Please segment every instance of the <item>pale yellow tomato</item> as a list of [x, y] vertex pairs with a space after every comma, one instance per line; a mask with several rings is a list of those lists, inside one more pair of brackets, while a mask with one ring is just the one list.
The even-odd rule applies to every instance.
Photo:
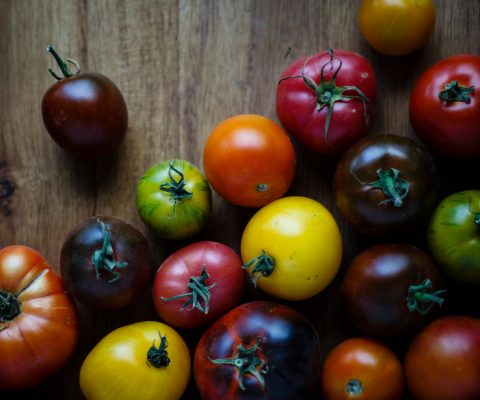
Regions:
[[270, 295], [287, 300], [301, 300], [309, 298], [319, 293], [333, 280], [339, 269], [342, 257], [342, 240], [338, 225], [328, 209], [318, 202], [309, 198], [297, 196], [283, 198], [275, 201], [262, 208], [251, 218], [244, 231], [241, 242], [241, 253], [244, 266], [257, 286]]
[[189, 350], [183, 339], [174, 329], [163, 323], [152, 321], [145, 321], [132, 324], [116, 329], [103, 338], [91, 351], [83, 362], [80, 372], [80, 387], [85, 397], [89, 400], [174, 400], [180, 399], [187, 385], [190, 376], [191, 362]]

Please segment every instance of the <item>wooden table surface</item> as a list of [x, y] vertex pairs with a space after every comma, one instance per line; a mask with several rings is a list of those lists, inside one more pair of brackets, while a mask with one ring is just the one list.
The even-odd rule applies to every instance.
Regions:
[[[144, 171], [156, 162], [172, 158], [183, 158], [201, 167], [203, 142], [216, 124], [234, 114], [255, 113], [276, 119], [274, 104], [277, 81], [282, 69], [294, 59], [329, 47], [349, 49], [363, 54], [373, 65], [378, 78], [379, 99], [371, 132], [386, 131], [413, 137], [408, 117], [408, 96], [414, 81], [425, 68], [444, 57], [460, 52], [479, 53], [480, 1], [436, 0], [437, 16], [435, 31], [425, 47], [412, 55], [394, 58], [378, 54], [367, 45], [359, 31], [357, 21], [358, 1], [342, 0], [292, 1], [266, 0], [209, 1], [93, 0], [69, 1], [0, 0], [0, 181], [12, 182], [14, 191], [0, 197], [0, 246], [24, 244], [39, 250], [58, 271], [59, 251], [66, 233], [77, 223], [92, 215], [114, 215], [131, 222], [148, 237], [154, 257], [154, 269], [172, 251], [190, 242], [206, 238], [226, 243], [238, 251], [240, 237], [246, 223], [255, 210], [233, 206], [215, 195], [213, 215], [207, 228], [199, 236], [183, 242], [167, 242], [154, 237], [142, 223], [137, 213], [134, 197], [136, 185]], [[125, 96], [129, 113], [129, 126], [126, 138], [114, 158], [95, 162], [78, 162], [66, 154], [51, 140], [42, 123], [40, 106], [43, 94], [53, 81], [47, 70], [55, 62], [44, 50], [51, 42], [62, 55], [76, 59], [84, 70], [94, 70], [106, 74], [117, 84]], [[349, 227], [334, 205], [331, 183], [337, 159], [318, 156], [297, 146], [298, 168], [289, 194], [302, 195], [317, 199], [332, 211], [342, 230], [345, 247], [342, 269], [333, 283], [322, 293], [311, 300], [293, 304], [313, 322], [322, 340], [322, 356], [342, 339], [355, 333], [348, 323], [338, 297], [342, 273], [354, 255], [369, 244]], [[77, 376], [83, 359], [98, 340], [113, 329], [136, 321], [156, 319], [149, 291], [138, 302], [125, 310], [114, 312], [91, 311], [79, 305], [81, 324], [80, 341], [73, 357], [59, 372], [37, 387], [14, 393], [0, 393], [0, 398], [82, 399]], [[466, 164], [439, 160], [443, 192], [479, 188], [478, 181], [462, 171]], [[464, 313], [480, 316], [478, 296], [472, 291], [457, 290], [477, 301], [475, 305], [466, 308], [458, 302], [444, 309], [444, 313]], [[184, 333], [192, 348], [201, 331]], [[184, 399], [197, 399], [191, 384]], [[251, 290], [246, 299], [267, 297]], [[421, 234], [415, 244], [423, 245]]]

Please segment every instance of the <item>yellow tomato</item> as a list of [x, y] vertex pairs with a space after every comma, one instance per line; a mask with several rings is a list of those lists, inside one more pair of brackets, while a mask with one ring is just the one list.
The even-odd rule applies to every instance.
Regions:
[[181, 336], [169, 326], [159, 322], [147, 321], [136, 323], [119, 328], [105, 336], [91, 351], [83, 363], [80, 372], [80, 387], [85, 397], [89, 400], [176, 400], [181, 397], [187, 385], [190, 376], [191, 362], [188, 348]]
[[255, 284], [270, 295], [287, 300], [301, 300], [309, 298], [319, 293], [333, 280], [341, 264], [342, 252], [342, 239], [337, 223], [331, 214], [323, 205], [316, 201], [305, 197], [286, 197], [275, 201], [262, 208], [251, 218], [244, 231], [241, 242], [241, 253], [244, 264]]
[[432, 0], [363, 0], [360, 6], [359, 15], [359, 22], [360, 30], [365, 39], [373, 48], [381, 53], [388, 55], [404, 55], [413, 52], [425, 44], [433, 31], [435, 24], [435, 9]]

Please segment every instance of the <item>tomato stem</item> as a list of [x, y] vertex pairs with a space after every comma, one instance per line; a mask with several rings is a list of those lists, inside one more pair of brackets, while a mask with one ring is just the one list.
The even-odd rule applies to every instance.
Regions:
[[425, 279], [423, 282], [417, 285], [412, 285], [408, 287], [407, 307], [410, 312], [418, 311], [421, 315], [426, 315], [430, 310], [434, 304], [442, 305], [445, 300], [439, 296], [447, 291], [445, 290], [438, 290], [432, 293], [427, 292], [432, 289], [432, 284], [429, 279]]
[[113, 248], [111, 242], [111, 233], [109, 228], [101, 221], [97, 220], [98, 224], [100, 225], [102, 230], [103, 240], [102, 248], [95, 251], [91, 259], [95, 269], [97, 279], [101, 278], [100, 277], [100, 270], [104, 269], [115, 276], [107, 282], [111, 283], [120, 279], [121, 275], [115, 268], [121, 269], [126, 267], [129, 263], [122, 261], [117, 261], [113, 260]]
[[[46, 49], [46, 51], [53, 55], [61, 71], [64, 76], [63, 78], [58, 75], [50, 68], [49, 69], [50, 74], [55, 78], [55, 79], [60, 80], [74, 76], [74, 73], [69, 70], [68, 66], [62, 59], [54, 49], [52, 45], [48, 45]], [[74, 61], [69, 59], [67, 61], [72, 63], [73, 64], [78, 68], [78, 64]]]
[[349, 397], [351, 396], [355, 397], [360, 396], [363, 392], [363, 386], [361, 380], [351, 378], [347, 383], [345, 387], [346, 392]]
[[[192, 198], [193, 194], [187, 191], [184, 187], [186, 184], [183, 173], [174, 166], [174, 160], [170, 160], [168, 173], [170, 178], [170, 182], [165, 183], [161, 184], [159, 189], [167, 192], [171, 194], [171, 199], [174, 203], [174, 218], [176, 215], [176, 208], [177, 202], [188, 198]], [[177, 181], [174, 176], [174, 172], [177, 176], [178, 174], [179, 179]]]
[[[190, 291], [190, 292], [170, 297], [169, 298], [161, 297], [161, 301], [168, 302], [175, 300], [188, 297], [188, 299], [179, 310], [181, 311], [185, 310], [189, 311], [195, 308], [208, 315], [209, 310], [209, 302], [211, 297], [210, 290], [217, 285], [214, 283], [208, 286], [205, 285], [206, 280], [211, 277], [206, 270], [206, 265], [203, 263], [201, 275], [198, 277], [194, 276], [190, 277], [187, 287]], [[201, 300], [203, 300], [204, 305], [201, 304]]]
[[471, 99], [469, 95], [474, 92], [474, 86], [468, 87], [460, 86], [457, 81], [454, 80], [449, 83], [445, 85], [445, 89], [439, 93], [439, 97], [442, 101], [451, 102], [457, 101], [458, 102], [464, 102], [469, 105]]
[[13, 320], [16, 316], [20, 314], [21, 308], [21, 303], [18, 299], [17, 295], [13, 293], [1, 290], [0, 291], [0, 323], [2, 323]]
[[[282, 81], [294, 78], [301, 78], [307, 86], [315, 92], [316, 98], [316, 108], [319, 113], [326, 107], [328, 107], [324, 130], [324, 137], [326, 142], [333, 147], [328, 138], [328, 132], [331, 119], [334, 110], [334, 106], [337, 101], [344, 101], [357, 100], [361, 102], [363, 107], [365, 123], [369, 126], [369, 119], [367, 109], [367, 104], [372, 102], [357, 86], [336, 86], [336, 78], [343, 64], [342, 60], [335, 57], [333, 49], [329, 49], [328, 53], [330, 58], [328, 62], [321, 67], [320, 80], [318, 84], [310, 77], [305, 75], [305, 69], [307, 65], [314, 57], [307, 58], [302, 66], [301, 75], [290, 76], [280, 79], [279, 85]], [[327, 81], [324, 75], [330, 72], [334, 70], [332, 77]], [[348, 91], [356, 93], [354, 94], [343, 94]], [[339, 61], [336, 68], [334, 64], [335, 61]]]
[[238, 369], [238, 376], [237, 378], [240, 389], [245, 391], [244, 380], [244, 375], [248, 373], [256, 377], [262, 388], [265, 386], [265, 381], [263, 376], [268, 372], [268, 367], [263, 359], [256, 357], [257, 350], [261, 351], [260, 345], [262, 340], [260, 337], [257, 337], [255, 343], [249, 348], [244, 347], [243, 344], [238, 345], [236, 354], [232, 358], [214, 359], [208, 359], [215, 364], [232, 365]]
[[262, 254], [255, 257], [242, 266], [242, 269], [247, 269], [254, 265], [250, 273], [250, 278], [255, 288], [256, 284], [258, 278], [262, 276], [267, 277], [271, 275], [275, 268], [275, 263], [274, 258], [270, 256], [262, 249]]
[[170, 359], [169, 359], [167, 350], [168, 344], [166, 336], [162, 336], [159, 331], [160, 341], [159, 347], [155, 347], [155, 339], [153, 340], [153, 344], [147, 352], [147, 365], [152, 365], [156, 368], [162, 368], [167, 367], [170, 363]]

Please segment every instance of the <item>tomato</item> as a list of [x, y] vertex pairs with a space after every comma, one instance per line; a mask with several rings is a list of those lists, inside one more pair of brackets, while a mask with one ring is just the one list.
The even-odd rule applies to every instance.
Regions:
[[309, 149], [324, 155], [336, 155], [341, 154], [355, 142], [366, 134], [372, 115], [373, 106], [376, 100], [376, 78], [373, 69], [367, 60], [360, 55], [349, 51], [339, 50], [322, 51], [314, 55], [297, 59], [282, 72], [276, 95], [276, 113], [281, 123], [286, 130]]
[[437, 201], [439, 178], [435, 163], [429, 153], [420, 147], [412, 140], [404, 136], [389, 134], [377, 134], [366, 137], [351, 147], [338, 163], [334, 178], [334, 191], [336, 203], [341, 213], [355, 229], [364, 235], [373, 236], [392, 236], [405, 234], [427, 220]]
[[440, 289], [441, 285], [439, 272], [430, 257], [423, 251], [413, 246], [404, 244], [383, 244], [368, 248], [355, 257], [349, 266], [344, 276], [342, 287], [342, 296], [351, 320], [356, 327], [370, 336], [390, 339], [405, 336], [417, 331], [432, 319], [435, 305], [441, 305], [444, 301], [442, 297], [444, 290]]
[[50, 69], [49, 71], [58, 81], [47, 90], [42, 101], [42, 114], [44, 124], [49, 134], [60, 147], [79, 158], [98, 159], [109, 155], [117, 149], [126, 133], [128, 125], [128, 113], [126, 104], [122, 94], [116, 85], [108, 78], [101, 74], [93, 72], [80, 72], [78, 65], [70, 60], [78, 69], [77, 73], [72, 73], [65, 62], [58, 55], [50, 44], [47, 49], [55, 58], [64, 76], [63, 79]]
[[322, 387], [325, 400], [346, 400], [350, 399], [371, 400], [401, 400], [404, 387], [404, 382], [402, 366], [396, 354], [382, 343], [373, 339], [355, 337], [346, 340], [336, 346], [327, 356], [324, 363], [322, 373]]
[[463, 316], [447, 316], [433, 322], [420, 332], [410, 345], [405, 356], [404, 367], [407, 384], [413, 398], [421, 400], [475, 400], [480, 398], [480, 319]]
[[359, 11], [359, 27], [362, 34], [366, 41], [376, 50], [386, 55], [397, 56], [408, 54], [422, 47], [427, 41], [435, 28], [436, 11], [432, 0], [362, 0]]
[[137, 187], [136, 194], [136, 202], [139, 214], [145, 224], [163, 238], [170, 239], [184, 239], [198, 233], [206, 224], [210, 215], [212, 202], [210, 186], [198, 169], [187, 161], [175, 159], [174, 160], [164, 161], [151, 167], [142, 177]]
[[170, 325], [180, 328], [193, 328], [213, 322], [239, 302], [244, 290], [244, 275], [241, 268], [242, 264], [240, 257], [229, 247], [221, 243], [210, 241], [202, 241], [188, 245], [178, 250], [165, 259], [157, 271], [153, 285], [153, 299], [155, 307], [160, 317]]
[[237, 205], [249, 207], [259, 207], [283, 196], [290, 186], [294, 177], [295, 169], [295, 150], [286, 132], [275, 122], [263, 116], [251, 114], [233, 116], [223, 121], [212, 131], [205, 144], [203, 156], [204, 168], [208, 180], [216, 192], [225, 199]]
[[134, 399], [149, 400], [175, 400], [180, 399], [189, 381], [191, 365], [190, 353], [186, 344], [180, 335], [173, 329], [167, 325], [154, 321], [144, 321], [121, 327], [106, 335], [89, 353], [81, 366], [79, 379], [81, 391], [87, 400], [105, 400], [109, 399], [126, 400]]
[[454, 278], [460, 281], [469, 283], [480, 284], [480, 190], [471, 190], [451, 194], [440, 202], [433, 213], [428, 230], [428, 242], [431, 253], [442, 269]]
[[152, 271], [151, 258], [147, 241], [139, 231], [131, 225], [120, 219], [113, 217], [102, 216], [88, 218], [74, 227], [67, 235], [61, 248], [60, 259], [61, 274], [67, 289], [76, 300], [92, 308], [105, 309], [116, 309], [124, 307], [132, 303], [145, 289], [150, 279]]
[[322, 291], [334, 278], [341, 264], [342, 252], [342, 239], [337, 223], [329, 211], [322, 204], [312, 199], [296, 196], [279, 199], [260, 209], [249, 221], [243, 233], [241, 241], [241, 254], [244, 266], [254, 284], [270, 295], [287, 300], [303, 300], [311, 297]]
[[37, 251], [25, 246], [14, 245], [0, 250], [0, 390], [12, 390], [36, 385], [58, 370], [73, 353], [78, 339], [79, 322], [75, 304], [67, 294], [61, 280], [48, 263]]
[[243, 304], [232, 310], [210, 327], [204, 334], [197, 345], [194, 357], [194, 376], [198, 391], [203, 400], [231, 399], [250, 400], [260, 399], [265, 400], [307, 399], [314, 389], [318, 378], [315, 376], [319, 367], [319, 339], [313, 327], [301, 314], [289, 307], [269, 302], [255, 301]]
[[419, 77], [412, 90], [410, 97], [409, 111], [411, 124], [416, 134], [433, 150], [444, 155], [455, 157], [467, 157], [480, 155], [480, 101], [478, 97], [478, 87], [480, 80], [480, 56], [471, 54], [459, 54], [442, 60], [430, 67]]

